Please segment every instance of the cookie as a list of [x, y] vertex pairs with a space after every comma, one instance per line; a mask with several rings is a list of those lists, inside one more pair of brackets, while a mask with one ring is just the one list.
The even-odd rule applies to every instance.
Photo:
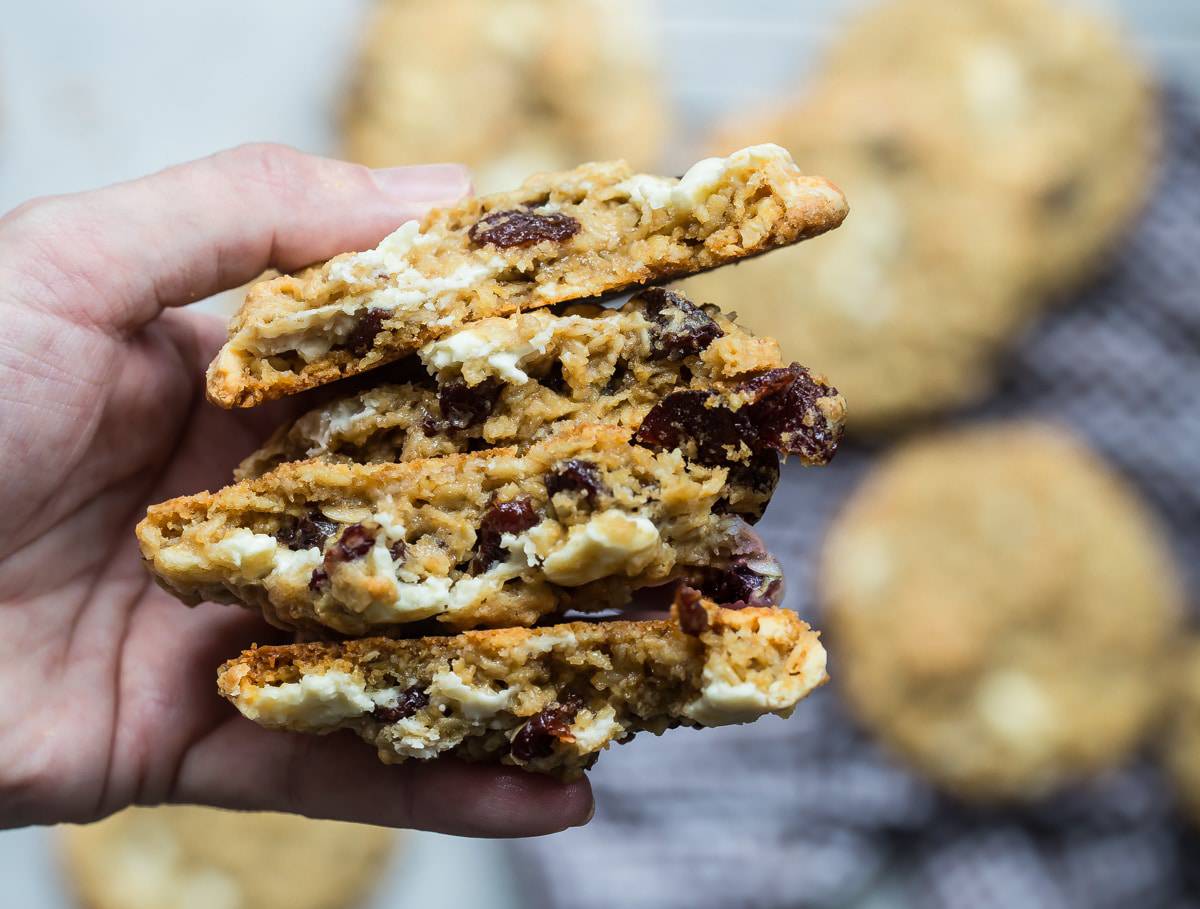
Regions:
[[822, 86], [804, 100], [731, 127], [728, 137], [715, 139], [721, 148], [757, 136], [785, 143], [805, 166], [821, 168], [854, 200], [854, 211], [838, 230], [811, 243], [688, 280], [682, 286], [689, 293], [738, 314], [741, 325], [779, 340], [783, 354], [835, 377], [854, 415], [850, 430], [862, 435], [908, 427], [916, 420], [976, 399], [988, 388], [994, 352], [1022, 326], [1031, 309], [1021, 289], [1027, 243], [1003, 196], [962, 180], [951, 171], [923, 167], [930, 153], [928, 137], [938, 126], [906, 102], [893, 84], [845, 81]]
[[347, 642], [260, 647], [224, 664], [218, 675], [218, 689], [247, 717], [267, 727], [320, 734], [350, 728], [378, 749], [381, 760], [390, 763], [449, 754], [467, 760], [497, 762], [566, 778], [579, 777], [612, 742], [625, 742], [642, 730], [658, 734], [674, 726], [712, 726], [750, 722], [768, 714], [789, 716], [798, 701], [825, 681], [825, 655], [816, 633], [789, 610], [764, 607], [722, 609], [686, 587], [678, 593], [670, 620], [579, 622], [536, 628], [467, 632], [457, 636], [406, 640], [377, 638]]
[[1200, 642], [1193, 636], [1181, 645], [1174, 661], [1174, 672], [1170, 681], [1170, 711], [1162, 748], [1164, 762], [1174, 788], [1185, 811], [1195, 823], [1200, 824]]
[[1160, 138], [1160, 125], [1150, 78], [1114, 22], [1067, 4], [1036, 0], [889, 0], [856, 20], [830, 53], [828, 68], [833, 78], [870, 76], [904, 86], [907, 104], [921, 107], [940, 122], [946, 168], [963, 168], [1006, 193], [1017, 204], [1031, 243], [1034, 286], [1050, 293], [1072, 286], [1096, 267], [1140, 206], [1151, 186]]
[[1138, 498], [1115, 474], [1072, 437], [1052, 427], [1017, 423], [969, 428], [912, 442], [888, 457], [856, 492], [830, 531], [822, 556], [820, 592], [843, 693], [864, 725], [938, 784], [968, 799], [1029, 800], [1128, 758], [1158, 715], [1165, 664], [1181, 611], [1181, 588], [1162, 535]]
[[431, 4], [418, 0], [383, 0], [371, 15], [343, 123], [345, 156], [373, 167], [455, 160], [472, 166], [477, 190], [489, 192], [514, 188], [530, 173], [565, 169], [581, 161], [625, 157], [637, 168], [654, 166], [665, 137], [667, 111], [651, 61], [650, 26], [640, 4], [610, 0], [451, 0]]
[[833, 456], [841, 435], [846, 406], [835, 388], [797, 364], [785, 365], [774, 340], [754, 337], [713, 307], [698, 307], [679, 294], [658, 287], [642, 293], [617, 310], [579, 304], [560, 314], [546, 309], [481, 320], [426, 345], [418, 353], [420, 363], [398, 363], [403, 381], [379, 384], [329, 400], [280, 430], [237, 469], [238, 479], [257, 477], [282, 463], [314, 457], [357, 462], [402, 461], [493, 447], [525, 446], [572, 427], [604, 423], [628, 427], [659, 447], [676, 447], [683, 433], [703, 439], [699, 452], [709, 464], [726, 461], [726, 446], [773, 449], [809, 464], [824, 464]]
[[369, 370], [407, 354], [471, 322], [660, 282], [763, 253], [834, 228], [846, 215], [845, 197], [826, 180], [801, 174], [786, 151], [775, 146], [760, 146], [696, 164], [680, 179], [634, 174], [624, 162], [585, 164], [572, 171], [534, 176], [517, 191], [470, 199], [402, 226], [372, 251], [345, 254], [301, 272], [253, 285], [231, 326], [229, 339], [208, 370], [208, 397], [222, 407], [248, 406]]
[[[136, 530], [143, 555], [160, 584], [185, 602], [238, 602], [261, 609], [269, 621], [282, 627], [368, 635], [432, 617], [453, 628], [530, 625], [546, 614], [568, 608], [595, 610], [624, 605], [637, 588], [739, 567], [735, 546], [745, 521], [762, 513], [778, 478], [777, 457], [746, 454], [744, 462], [712, 467], [686, 460], [678, 447], [657, 451], [633, 443], [630, 429], [607, 426], [579, 428], [529, 447], [524, 453], [505, 449], [398, 463], [331, 463], [314, 460], [288, 463], [260, 478], [153, 506]], [[759, 577], [762, 596], [769, 596], [780, 577]]]
[[189, 805], [151, 808], [131, 808], [95, 824], [64, 828], [62, 841], [66, 870], [82, 904], [90, 909], [175, 909], [251, 907], [258, 909], [343, 909], [357, 904], [378, 877], [397, 837], [390, 831], [379, 828], [277, 814], [232, 812]]

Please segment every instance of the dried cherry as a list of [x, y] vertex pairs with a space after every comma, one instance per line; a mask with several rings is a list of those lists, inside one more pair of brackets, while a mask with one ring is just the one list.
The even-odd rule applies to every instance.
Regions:
[[582, 459], [568, 459], [555, 465], [546, 476], [545, 483], [548, 494], [552, 497], [559, 492], [579, 492], [586, 498], [590, 506], [594, 506], [599, 495], [608, 494], [609, 490], [601, 477], [598, 467], [592, 462]]
[[328, 572], [338, 564], [354, 561], [366, 555], [374, 545], [375, 535], [361, 524], [353, 524], [345, 528], [338, 540], [326, 553], [324, 559], [324, 568]]
[[553, 751], [553, 746], [557, 740], [564, 739], [570, 740], [570, 726], [579, 711], [584, 705], [578, 697], [568, 693], [559, 703], [548, 706], [532, 717], [515, 735], [510, 746], [510, 752], [514, 758], [524, 763], [534, 759], [548, 757]]
[[521, 496], [505, 502], [493, 502], [482, 517], [476, 540], [476, 554], [471, 564], [471, 570], [478, 573], [483, 571], [499, 560], [502, 554], [501, 537], [506, 533], [516, 534], [525, 531], [539, 522], [531, 500], [528, 496]]
[[419, 710], [428, 705], [430, 699], [427, 693], [418, 685], [414, 685], [401, 693], [396, 704], [385, 707], [377, 706], [372, 713], [372, 718], [383, 723], [393, 723], [412, 716]]
[[546, 240], [560, 242], [567, 240], [579, 232], [581, 226], [578, 220], [562, 212], [538, 212], [527, 209], [514, 209], [489, 213], [469, 229], [468, 234], [471, 240], [480, 245], [489, 244], [502, 248], [527, 247]]
[[306, 550], [314, 547], [322, 549], [327, 539], [337, 528], [336, 522], [329, 520], [319, 511], [314, 509], [292, 522], [281, 527], [275, 534], [277, 541], [294, 551]]
[[468, 386], [463, 379], [455, 379], [440, 385], [438, 392], [439, 407], [444, 424], [453, 429], [464, 429], [482, 422], [492, 413], [502, 387], [500, 381], [489, 379], [474, 386]]
[[363, 357], [367, 355], [374, 345], [375, 338], [382, 329], [382, 323], [389, 313], [384, 309], [370, 308], [360, 317], [344, 343], [344, 347], [353, 355], [357, 357]]
[[644, 302], [646, 314], [654, 325], [652, 334], [653, 354], [655, 358], [676, 361], [701, 352], [724, 333], [717, 323], [702, 309], [694, 305], [679, 293], [658, 287], [643, 291], [641, 298]]

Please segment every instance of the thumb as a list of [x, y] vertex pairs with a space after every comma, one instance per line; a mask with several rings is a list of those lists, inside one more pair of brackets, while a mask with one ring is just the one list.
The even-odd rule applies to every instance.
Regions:
[[469, 172], [461, 165], [443, 164], [373, 170], [358, 165], [309, 155], [279, 145], [248, 145], [102, 190], [34, 200], [0, 219], [0, 249], [5, 249], [4, 271], [27, 279], [31, 294], [58, 311], [69, 301], [71, 316], [108, 330], [132, 331], [156, 317], [163, 307], [185, 304], [248, 281], [272, 266], [286, 272], [341, 252], [371, 247], [401, 223], [421, 216], [433, 206], [453, 203], [470, 191]]

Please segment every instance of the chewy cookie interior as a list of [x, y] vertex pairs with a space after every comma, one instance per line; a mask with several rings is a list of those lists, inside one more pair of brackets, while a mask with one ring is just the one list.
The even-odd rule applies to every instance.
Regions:
[[[760, 511], [771, 489], [728, 482], [728, 469], [689, 463], [678, 450], [655, 452], [631, 443], [627, 429], [595, 427], [551, 439], [520, 454], [511, 449], [396, 464], [344, 464], [310, 461], [287, 464], [256, 480], [153, 507], [138, 529], [144, 553], [160, 582], [187, 601], [236, 601], [260, 607], [268, 618], [285, 627], [330, 628], [351, 635], [434, 617], [454, 627], [527, 625], [548, 612], [566, 608], [599, 609], [625, 604], [635, 588], [736, 566], [744, 573], [746, 560], [738, 548], [741, 509]], [[764, 593], [779, 578], [760, 574], [745, 600]]]
[[327, 402], [279, 431], [238, 469], [239, 478], [258, 476], [283, 462], [313, 457], [362, 462], [400, 461], [489, 447], [527, 444], [573, 426], [605, 423], [638, 428], [649, 423], [639, 441], [653, 448], [674, 447], [690, 439], [692, 456], [707, 464], [735, 466], [771, 449], [799, 456], [806, 465], [828, 462], [840, 438], [845, 405], [835, 389], [799, 365], [784, 366], [774, 340], [754, 337], [713, 307], [697, 307], [678, 293], [656, 287], [635, 297], [619, 309], [574, 304], [561, 313], [543, 310], [484, 320], [425, 345], [416, 356], [383, 370], [402, 375], [381, 377], [372, 387]]
[[252, 288], [232, 325], [228, 341], [209, 369], [210, 398], [223, 406], [246, 406], [376, 367], [472, 321], [583, 298], [704, 270], [829, 230], [845, 217], [845, 199], [829, 182], [801, 174], [786, 151], [776, 146], [755, 146], [724, 158], [701, 161], [680, 179], [635, 174], [622, 162], [583, 165], [576, 170], [533, 177], [516, 191], [466, 201], [431, 213], [423, 223], [407, 222], [374, 250], [344, 255], [303, 272], [265, 281]]

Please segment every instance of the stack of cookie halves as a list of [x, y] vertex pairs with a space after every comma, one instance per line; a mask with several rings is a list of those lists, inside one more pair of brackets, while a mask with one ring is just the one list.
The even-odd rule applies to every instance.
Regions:
[[[784, 149], [766, 144], [698, 163], [679, 179], [636, 174], [620, 161], [531, 177], [516, 191], [471, 199], [401, 226], [378, 246], [252, 286], [208, 375], [208, 397], [222, 407], [244, 407], [332, 383], [321, 404], [283, 428], [238, 468], [233, 485], [152, 506], [137, 530], [144, 557], [159, 583], [186, 603], [233, 602], [257, 608], [275, 625], [337, 640], [254, 648], [219, 668], [219, 691], [247, 717], [265, 726], [320, 733], [352, 728], [389, 762], [451, 754], [570, 777], [583, 772], [606, 746], [644, 730], [747, 722], [769, 713], [784, 715], [825, 679], [825, 656], [815, 634], [791, 612], [775, 606], [782, 574], [746, 527], [762, 515], [777, 481], [781, 456], [822, 465], [838, 446], [845, 407], [835, 388], [800, 365], [784, 363], [774, 339], [754, 337], [727, 315], [654, 285], [770, 251], [837, 227], [848, 209], [836, 186], [801, 173]], [[571, 614], [620, 609], [641, 589], [675, 584], [670, 619], [570, 621]], [[619, 307], [596, 299], [648, 286]]]

